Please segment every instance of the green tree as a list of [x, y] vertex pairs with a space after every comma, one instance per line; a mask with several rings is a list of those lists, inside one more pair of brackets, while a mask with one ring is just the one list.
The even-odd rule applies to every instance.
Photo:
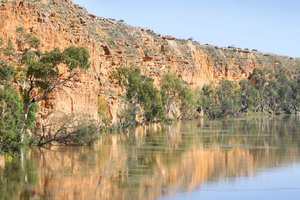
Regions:
[[268, 84], [266, 87], [266, 93], [268, 97], [268, 105], [271, 110], [275, 113], [279, 113], [281, 110], [285, 110], [288, 113], [290, 113], [289, 104], [287, 101], [288, 93], [289, 93], [291, 89], [289, 84], [289, 80], [288, 76], [290, 76], [290, 75], [285, 69], [281, 68], [276, 68], [274, 72], [269, 75], [269, 79]]
[[247, 79], [243, 79], [243, 80], [239, 82], [240, 89], [241, 93], [240, 92], [241, 104], [241, 111], [242, 113], [246, 113], [250, 110], [249, 109], [252, 111], [257, 111], [258, 107], [259, 94], [258, 92], [251, 83], [251, 81]]
[[259, 103], [261, 111], [262, 112], [264, 112], [264, 109], [266, 104], [267, 98], [265, 90], [266, 89], [267, 81], [267, 77], [268, 71], [267, 69], [263, 69], [255, 68], [250, 76], [250, 79], [255, 88], [258, 90], [259, 96]]
[[295, 113], [295, 114], [299, 113], [300, 109], [300, 79], [296, 77], [294, 77], [290, 82], [290, 87], [291, 89], [288, 94], [288, 100], [292, 108], [292, 109]]
[[[46, 53], [40, 57], [36, 57], [34, 52], [26, 51], [23, 55], [22, 64], [23, 62], [24, 67], [22, 71], [25, 75], [23, 78], [24, 82], [24, 86], [22, 90], [22, 98], [24, 101], [25, 108], [24, 111], [24, 119], [26, 122], [30, 108], [37, 102], [47, 99], [50, 94], [55, 91], [60, 89], [65, 86], [73, 79], [78, 75], [79, 71], [76, 71], [77, 68], [84, 69], [84, 70], [89, 68], [89, 64], [88, 62], [89, 56], [89, 52], [85, 48], [81, 47], [76, 47], [72, 46], [67, 48], [62, 52], [57, 48], [51, 51]], [[61, 73], [59, 69], [59, 65], [63, 65], [69, 70], [65, 73]], [[23, 142], [23, 133], [21, 142]]]
[[126, 127], [135, 125], [137, 116], [142, 116], [144, 120], [142, 123], [147, 122], [151, 122], [156, 119], [160, 120], [164, 119], [165, 113], [164, 108], [162, 102], [162, 97], [158, 89], [154, 87], [152, 79], [141, 75], [140, 68], [133, 66], [129, 67], [121, 67], [113, 74], [111, 78], [120, 86], [126, 89], [126, 99], [128, 103], [125, 109], [122, 113], [120, 117], [123, 118], [123, 127]]
[[167, 99], [167, 103], [166, 107], [167, 107], [168, 118], [170, 118], [171, 107], [173, 103], [174, 105], [177, 99], [178, 100], [181, 93], [182, 93], [183, 87], [181, 80], [174, 74], [170, 73], [167, 73], [162, 76], [162, 77], [160, 85], [161, 85], [162, 92], [165, 93]]
[[104, 125], [108, 126], [111, 121], [111, 117], [112, 118], [110, 113], [109, 111], [109, 107], [105, 99], [101, 97], [98, 97], [98, 115], [101, 119], [104, 124]]
[[220, 112], [220, 107], [218, 103], [217, 102], [217, 93], [215, 89], [212, 86], [206, 85], [204, 87], [203, 85], [202, 91], [201, 91], [198, 99], [197, 100], [198, 109], [199, 111], [203, 109], [204, 115], [214, 118], [215, 117], [221, 117], [219, 116]]
[[20, 134], [20, 130], [23, 119], [23, 103], [19, 96], [19, 95], [15, 88], [7, 85], [4, 88], [0, 88], [0, 144], [2, 151], [7, 152], [15, 152], [19, 150]]
[[196, 104], [195, 93], [192, 89], [188, 88], [184, 88], [181, 93], [180, 95], [181, 103], [180, 109], [181, 113], [181, 116], [185, 118], [192, 118], [196, 116]]
[[235, 93], [237, 93], [237, 85], [235, 82], [227, 80], [222, 80], [224, 81], [221, 81], [220, 85], [217, 90], [218, 97], [218, 101], [219, 101], [221, 107], [221, 111], [220, 115], [223, 116], [230, 116], [238, 114], [240, 108], [240, 104], [239, 95]]
[[[89, 53], [85, 48], [81, 47], [70, 46], [62, 52], [57, 48], [44, 54], [39, 51], [40, 40], [30, 34], [23, 27], [17, 28], [18, 39], [15, 41], [18, 48], [17, 54], [14, 56], [18, 58], [15, 63], [17, 69], [13, 79], [21, 86], [21, 96], [24, 106], [24, 115], [21, 127], [21, 143], [23, 143], [26, 122], [30, 113], [34, 109], [33, 107], [37, 102], [42, 101], [48, 98], [50, 94], [64, 87], [78, 75], [79, 71], [78, 69], [89, 69]], [[65, 67], [68, 72], [60, 73], [60, 67]]]
[[12, 84], [12, 79], [14, 75], [14, 67], [9, 66], [4, 60], [0, 62], [0, 151], [9, 152], [14, 152], [19, 150], [20, 135], [15, 133], [19, 133], [21, 126], [23, 118], [24, 106], [22, 101], [19, 97], [19, 95], [17, 91]]

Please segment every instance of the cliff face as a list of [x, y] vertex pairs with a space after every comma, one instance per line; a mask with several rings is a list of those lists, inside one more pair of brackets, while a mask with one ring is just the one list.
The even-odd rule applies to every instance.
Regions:
[[164, 36], [155, 33], [151, 30], [127, 25], [123, 22], [102, 18], [88, 13], [84, 7], [76, 5], [70, 0], [43, 0], [39, 1], [31, 0], [0, 0], [0, 36], [5, 42], [9, 39], [15, 40], [17, 36], [15, 31], [20, 25], [24, 27], [41, 40], [41, 51], [45, 52], [57, 47], [61, 49], [73, 45], [86, 47], [91, 55], [91, 68], [87, 71], [82, 73], [73, 85], [73, 89], [66, 89], [53, 94], [54, 100], [42, 102], [40, 106], [41, 110], [39, 113], [40, 119], [53, 111], [57, 111], [67, 114], [87, 114], [92, 118], [97, 119], [98, 97], [103, 97], [108, 103], [111, 116], [115, 123], [117, 114], [122, 106], [122, 90], [116, 86], [110, 83], [109, 76], [117, 67], [135, 65], [141, 68], [142, 73], [154, 79], [156, 85], [158, 85], [161, 75], [167, 72], [172, 72], [195, 88], [211, 83], [216, 84], [222, 79], [239, 80], [247, 77], [255, 67], [274, 67], [281, 66], [292, 67], [299, 66], [300, 61], [292, 58], [278, 56], [249, 51], [244, 51], [237, 49], [227, 49], [206, 45], [201, 45], [196, 42], [178, 39], [168, 36]]

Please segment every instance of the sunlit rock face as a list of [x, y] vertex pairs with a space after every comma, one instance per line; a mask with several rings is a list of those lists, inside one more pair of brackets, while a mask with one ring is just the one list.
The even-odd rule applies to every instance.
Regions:
[[97, 107], [97, 100], [99, 96], [103, 97], [109, 105], [109, 111], [115, 123], [117, 119], [117, 114], [123, 107], [124, 103], [121, 97], [125, 91], [116, 85], [112, 84], [109, 77], [113, 71], [120, 67], [135, 65], [141, 68], [142, 73], [154, 79], [154, 83], [158, 87], [161, 76], [167, 72], [172, 72], [185, 81], [193, 88], [201, 87], [206, 84], [217, 84], [222, 79], [239, 80], [247, 77], [255, 67], [273, 67], [284, 66], [292, 68], [300, 61], [292, 58], [235, 49], [220, 48], [208, 45], [201, 45], [196, 42], [159, 35], [148, 29], [129, 26], [123, 22], [102, 18], [88, 13], [84, 7], [76, 5], [70, 0], [45, 0], [39, 1], [29, 0], [25, 1], [15, 0], [1, 0], [0, 5], [0, 36], [5, 42], [9, 39], [16, 40], [17, 35], [15, 30], [22, 25], [41, 41], [41, 51], [46, 52], [57, 47], [61, 49], [73, 45], [86, 47], [91, 55], [90, 63], [92, 67], [80, 75], [73, 84], [73, 89], [67, 88], [63, 91], [59, 91], [52, 95], [54, 99], [45, 101], [40, 104], [39, 120], [42, 124], [45, 117], [54, 111], [65, 114], [86, 115], [90, 118], [98, 120]]

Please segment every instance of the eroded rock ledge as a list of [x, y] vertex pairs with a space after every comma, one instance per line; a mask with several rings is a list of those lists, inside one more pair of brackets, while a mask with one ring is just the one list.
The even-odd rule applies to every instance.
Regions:
[[24, 27], [41, 40], [41, 51], [45, 52], [57, 47], [61, 49], [71, 45], [87, 47], [91, 55], [91, 68], [87, 71], [82, 73], [73, 85], [73, 90], [67, 89], [53, 94], [54, 100], [50, 100], [40, 103], [39, 122], [43, 123], [43, 118], [55, 111], [60, 113], [80, 115], [84, 114], [93, 119], [98, 119], [97, 100], [99, 96], [107, 101], [113, 122], [117, 120], [117, 114], [122, 108], [124, 103], [122, 99], [123, 91], [118, 86], [111, 83], [109, 77], [113, 71], [119, 67], [133, 65], [140, 67], [143, 74], [153, 78], [157, 86], [163, 73], [172, 72], [185, 81], [193, 88], [201, 87], [206, 84], [217, 84], [221, 79], [238, 80], [248, 77], [254, 68], [285, 66], [291, 68], [300, 65], [299, 59], [245, 50], [219, 47], [207, 45], [201, 45], [197, 42], [179, 39], [154, 33], [153, 30], [130, 26], [123, 22], [99, 17], [87, 12], [85, 8], [75, 4], [70, 0], [43, 0], [39, 1], [29, 0], [0, 0], [0, 36], [5, 42], [9, 39], [15, 40], [17, 36], [15, 31], [20, 25]]

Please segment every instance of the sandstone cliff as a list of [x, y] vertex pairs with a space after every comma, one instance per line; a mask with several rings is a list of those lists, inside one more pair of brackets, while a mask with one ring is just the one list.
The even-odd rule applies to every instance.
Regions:
[[153, 78], [158, 86], [161, 75], [167, 72], [172, 72], [185, 81], [193, 88], [200, 87], [206, 84], [217, 84], [221, 79], [239, 80], [247, 77], [255, 67], [273, 67], [284, 66], [292, 68], [300, 65], [299, 59], [267, 54], [245, 50], [221, 48], [208, 45], [201, 45], [197, 42], [187, 40], [177, 39], [170, 36], [163, 36], [148, 29], [130, 26], [122, 22], [95, 16], [87, 12], [85, 8], [75, 4], [70, 0], [0, 0], [0, 36], [5, 42], [9, 39], [16, 39], [16, 28], [23, 26], [41, 40], [41, 51], [45, 52], [57, 47], [62, 49], [70, 45], [83, 46], [87, 48], [91, 55], [91, 67], [87, 72], [83, 72], [74, 84], [73, 90], [69, 89], [52, 94], [55, 100], [41, 102], [39, 115], [40, 119], [54, 110], [68, 114], [88, 114], [90, 118], [98, 119], [97, 102], [98, 97], [103, 97], [108, 103], [111, 117], [115, 123], [118, 111], [122, 108], [122, 90], [116, 86], [110, 83], [109, 76], [117, 67], [135, 65], [141, 68], [142, 73]]

